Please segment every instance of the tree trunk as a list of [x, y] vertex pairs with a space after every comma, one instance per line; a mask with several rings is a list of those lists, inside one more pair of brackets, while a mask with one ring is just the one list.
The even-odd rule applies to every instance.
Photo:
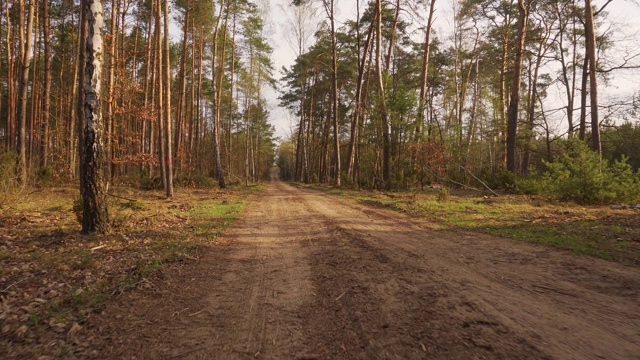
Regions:
[[21, 44], [20, 48], [21, 70], [19, 105], [17, 120], [18, 135], [17, 148], [18, 157], [17, 161], [16, 174], [19, 184], [25, 186], [27, 179], [26, 137], [27, 106], [29, 83], [28, 82], [32, 56], [33, 26], [35, 11], [35, 0], [31, 0], [29, 4], [29, 10], [25, 33], [24, 25], [25, 7], [24, 0], [20, 0], [20, 38]]
[[7, 28], [6, 37], [6, 47], [7, 69], [7, 118], [7, 126], [6, 147], [9, 149], [13, 149], [15, 145], [15, 99], [14, 74], [15, 76], [15, 58], [13, 48], [13, 39], [10, 9], [11, 1], [6, 1], [5, 4], [6, 30]]
[[[222, 84], [224, 67], [224, 51], [226, 39], [226, 26], [229, 14], [228, 6], [225, 21], [225, 41], [223, 41], [223, 48], [218, 67], [217, 68], [218, 73], [214, 72], [214, 76], [212, 76], [212, 81], [215, 89], [214, 100], [215, 111], [213, 128], [214, 144], [214, 165], [220, 188], [224, 188], [226, 187], [222, 165], [220, 146], [220, 113], [222, 94]], [[212, 69], [215, 69], [217, 42], [217, 37], [219, 29], [219, 24], [224, 6], [221, 2], [220, 7], [220, 12], [216, 21], [213, 43]]]
[[381, 122], [383, 133], [383, 159], [382, 176], [385, 188], [389, 186], [390, 174], [390, 127], [388, 117], [386, 102], [386, 98], [382, 66], [381, 51], [381, 40], [382, 36], [381, 32], [382, 10], [382, 5], [381, 0], [377, 0], [376, 7], [376, 20], [377, 24], [376, 33], [376, 66], [379, 91], [379, 99]]
[[590, 96], [591, 118], [591, 149], [599, 154], [601, 153], [601, 144], [599, 126], [598, 107], [597, 80], [596, 37], [591, 0], [585, 0], [585, 20], [586, 54], [589, 60], [589, 74]]
[[580, 112], [579, 127], [579, 133], [578, 135], [579, 139], [584, 141], [586, 136], [586, 109], [588, 89], [587, 89], [589, 77], [588, 69], [589, 65], [589, 60], [588, 55], [585, 49], [585, 57], [583, 62], [581, 84]]
[[51, 118], [50, 114], [51, 104], [51, 82], [52, 78], [51, 69], [51, 61], [52, 63], [51, 50], [50, 23], [49, 6], [49, 0], [43, 0], [43, 18], [44, 52], [44, 90], [43, 99], [42, 122], [41, 142], [40, 161], [41, 168], [45, 168], [48, 164], [49, 136], [49, 123]]
[[[359, 141], [359, 126], [362, 101], [362, 92], [365, 69], [372, 38], [372, 34], [374, 29], [374, 22], [372, 22], [367, 32], [367, 36], [361, 58], [359, 60], [358, 74], [356, 84], [356, 90], [354, 103], [353, 118], [351, 126], [351, 133], [347, 159], [347, 177], [351, 179], [355, 180], [355, 173], [354, 171], [357, 148]], [[358, 25], [358, 56], [360, 57], [360, 43], [359, 22]]]
[[514, 66], [512, 87], [508, 113], [507, 134], [507, 170], [513, 173], [516, 173], [516, 147], [518, 119], [519, 96], [521, 81], [522, 63], [523, 59], [529, 8], [528, 4], [525, 5], [525, 0], [518, 0], [519, 15], [518, 26], [518, 40], [516, 52], [516, 56]]
[[341, 186], [341, 180], [340, 176], [341, 170], [340, 149], [339, 128], [338, 101], [338, 82], [337, 41], [335, 25], [335, 0], [323, 0], [325, 10], [330, 21], [332, 48], [332, 83], [331, 87], [332, 111], [332, 117], [334, 141], [334, 159], [335, 163], [334, 184], [337, 188]]
[[236, 30], [237, 22], [236, 24], [237, 10], [238, 12], [237, 6], [234, 6], [233, 27], [231, 45], [232, 45], [231, 52], [230, 84], [230, 88], [229, 92], [230, 96], [229, 103], [229, 117], [228, 126], [227, 157], [228, 177], [231, 178], [232, 171], [233, 129], [234, 96], [233, 95], [235, 83], [235, 73], [236, 51]]
[[81, 165], [80, 172], [82, 179], [81, 193], [83, 201], [83, 212], [82, 231], [86, 233], [97, 232], [104, 233], [109, 231], [109, 223], [106, 199], [107, 195], [106, 180], [104, 175], [105, 159], [104, 127], [100, 103], [103, 40], [102, 36], [103, 18], [103, 8], [100, 0], [82, 0], [84, 25], [87, 31], [85, 36], [83, 85], [81, 99], [83, 103], [83, 116], [84, 126], [82, 140]]
[[163, 72], [165, 85], [164, 88], [164, 104], [163, 108], [164, 112], [165, 130], [165, 155], [166, 169], [165, 173], [166, 181], [166, 195], [168, 198], [173, 197], [173, 168], [172, 145], [172, 132], [171, 109], [171, 103], [170, 99], [171, 89], [170, 51], [169, 34], [169, 0], [165, 0], [164, 3], [164, 56], [164, 70]]
[[385, 69], [390, 72], [391, 63], [391, 59], [393, 55], [393, 51], [395, 46], [396, 33], [398, 22], [399, 16], [401, 9], [401, 0], [396, 0], [396, 9], [393, 22], [391, 28], [387, 54], [385, 60]]
[[419, 99], [418, 112], [415, 125], [415, 136], [416, 140], [422, 139], [422, 127], [424, 126], [425, 114], [424, 115], [425, 109], [427, 93], [427, 84], [429, 60], [430, 56], [431, 33], [433, 22], [433, 18], [435, 10], [435, 4], [436, 0], [431, 0], [428, 20], [425, 32], [425, 42], [423, 50], [423, 55], [421, 72], [420, 95]]
[[189, 20], [191, 2], [187, 0], [185, 11], [185, 15], [183, 27], [183, 42], [181, 52], [179, 71], [179, 79], [178, 102], [176, 112], [176, 125], [174, 141], [175, 146], [174, 151], [175, 157], [177, 162], [176, 166], [181, 170], [183, 165], [181, 148], [182, 146], [183, 128], [186, 118], [186, 62], [188, 43], [188, 34]]
[[116, 20], [118, 16], [117, 11], [118, 6], [117, 3], [118, 0], [111, 0], [111, 15], [109, 41], [109, 63], [107, 99], [106, 130], [105, 146], [106, 154], [106, 159], [107, 165], [106, 169], [107, 189], [113, 177], [111, 165], [114, 154], [112, 144], [115, 131], [115, 124], [114, 113], [115, 101], [114, 97], [115, 85], [116, 56], [117, 36], [117, 27]]
[[[76, 148], [71, 136], [69, 144], [70, 150], [70, 158], [74, 160], [74, 165], [76, 159], [82, 160], [81, 154], [83, 149], [84, 117], [84, 76], [86, 56], [85, 55], [85, 43], [88, 31], [88, 23], [85, 19], [84, 14], [84, 5], [81, 0], [79, 7], [78, 32], [78, 36], [76, 45], [76, 68], [74, 71], [74, 83], [72, 94], [75, 99], [76, 95], [78, 99], [71, 107], [70, 112], [71, 114], [69, 135], [73, 135], [77, 133], [73, 130], [77, 127], [78, 142]], [[79, 180], [81, 189], [84, 189], [84, 181], [83, 177], [80, 173]], [[75, 177], [76, 170], [75, 166], [70, 166], [73, 170], [71, 172], [71, 178]]]
[[156, 98], [156, 107], [157, 111], [156, 116], [157, 118], [158, 132], [157, 136], [158, 140], [158, 150], [160, 169], [160, 174], [165, 192], [167, 191], [168, 187], [166, 173], [167, 169], [165, 149], [166, 150], [165, 142], [166, 140], [165, 136], [164, 107], [164, 83], [162, 73], [163, 75], [163, 48], [161, 19], [162, 9], [162, 4], [161, 0], [156, 0], [155, 19], [156, 46], [155, 51], [156, 55], [155, 59], [155, 72], [154, 77], [156, 84], [157, 91]]

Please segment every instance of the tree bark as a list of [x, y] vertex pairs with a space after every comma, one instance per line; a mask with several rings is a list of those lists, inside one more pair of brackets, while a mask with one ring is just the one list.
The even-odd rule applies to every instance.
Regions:
[[427, 93], [427, 84], [429, 61], [430, 55], [431, 33], [436, 0], [431, 0], [428, 20], [425, 32], [425, 42], [423, 50], [423, 54], [421, 73], [420, 94], [418, 108], [418, 114], [415, 125], [415, 139], [419, 141], [422, 137], [422, 127], [424, 126], [425, 114], [424, 115], [425, 109]]
[[[215, 89], [214, 100], [215, 111], [213, 128], [214, 144], [214, 165], [216, 174], [220, 188], [225, 188], [226, 186], [222, 165], [220, 146], [220, 115], [222, 95], [222, 84], [224, 68], [224, 51], [226, 39], [226, 29], [229, 13], [228, 4], [225, 20], [225, 41], [223, 41], [223, 48], [218, 67], [217, 68], [217, 74], [215, 69], [214, 76], [212, 76], [212, 81]], [[220, 8], [220, 12], [216, 21], [213, 42], [212, 68], [214, 70], [216, 61], [217, 37], [219, 29], [219, 24], [224, 6], [224, 5], [221, 1]]]
[[6, 37], [6, 47], [7, 69], [7, 96], [8, 100], [7, 111], [7, 136], [6, 147], [9, 149], [13, 149], [15, 145], [16, 126], [15, 121], [15, 84], [14, 80], [15, 70], [15, 58], [13, 48], [13, 39], [11, 18], [10, 11], [10, 1], [6, 1], [5, 4], [6, 30], [7, 28]]
[[26, 34], [24, 27], [25, 6], [24, 0], [20, 0], [20, 49], [21, 71], [19, 106], [17, 120], [17, 129], [18, 133], [17, 148], [18, 157], [17, 161], [16, 172], [18, 183], [23, 186], [26, 184], [27, 178], [26, 136], [27, 107], [29, 83], [28, 83], [32, 57], [33, 26], [35, 11], [35, 0], [31, 0], [29, 4], [29, 12], [26, 27]]
[[164, 56], [164, 70], [163, 72], [165, 85], [164, 88], [164, 104], [163, 108], [164, 112], [165, 130], [165, 152], [166, 170], [165, 174], [166, 180], [166, 196], [169, 198], [173, 197], [174, 190], [173, 187], [173, 168], [172, 145], [172, 132], [171, 109], [171, 100], [170, 102], [171, 86], [170, 53], [169, 30], [169, 0], [165, 0], [164, 3]]
[[323, 1], [327, 15], [330, 21], [332, 48], [332, 90], [331, 88], [333, 133], [334, 139], [334, 159], [335, 163], [334, 184], [337, 188], [341, 186], [341, 167], [340, 150], [339, 127], [338, 100], [338, 82], [337, 41], [335, 25], [335, 0], [323, 0]]
[[593, 10], [591, 0], [585, 0], [585, 20], [586, 54], [589, 60], [589, 74], [590, 96], [591, 118], [591, 149], [599, 154], [601, 153], [601, 144], [599, 126], [598, 107], [597, 78], [596, 39]]
[[87, 32], [85, 37], [83, 85], [81, 99], [83, 106], [83, 119], [84, 123], [80, 171], [82, 182], [81, 193], [83, 201], [83, 212], [82, 231], [86, 233], [97, 232], [104, 233], [109, 231], [109, 223], [106, 199], [107, 195], [106, 180], [104, 175], [105, 159], [104, 126], [101, 111], [101, 77], [103, 57], [103, 39], [102, 35], [103, 19], [103, 8], [100, 0], [82, 0], [84, 23]]
[[154, 77], [157, 87], [156, 102], [158, 130], [157, 139], [158, 137], [158, 150], [160, 169], [160, 173], [163, 185], [163, 188], [166, 192], [168, 188], [166, 173], [167, 169], [166, 156], [165, 152], [166, 148], [165, 144], [166, 138], [165, 139], [164, 104], [164, 96], [163, 65], [163, 48], [161, 19], [162, 9], [162, 0], [156, 0], [155, 17], [156, 46], [155, 51], [156, 55], [155, 59], [155, 73]]
[[[367, 36], [361, 58], [359, 60], [358, 74], [356, 82], [356, 90], [354, 103], [353, 118], [351, 126], [351, 133], [347, 159], [347, 177], [355, 180], [355, 174], [354, 169], [355, 165], [355, 161], [359, 139], [359, 126], [362, 101], [362, 92], [365, 69], [372, 38], [372, 34], [374, 29], [374, 22], [372, 22], [367, 32]], [[358, 27], [358, 48], [360, 47], [359, 30], [359, 24]], [[358, 56], [360, 56], [360, 52], [358, 49]]]
[[48, 164], [49, 136], [49, 129], [51, 102], [51, 82], [52, 78], [51, 69], [51, 61], [52, 63], [51, 50], [50, 21], [49, 6], [49, 0], [43, 0], [43, 12], [44, 58], [44, 87], [43, 100], [42, 121], [40, 161], [41, 168], [45, 168]]
[[178, 102], [176, 112], [176, 125], [174, 141], [174, 152], [177, 164], [176, 167], [178, 167], [180, 172], [184, 162], [181, 159], [182, 152], [181, 152], [183, 132], [183, 127], [186, 120], [186, 62], [188, 43], [188, 32], [191, 1], [187, 1], [185, 11], [185, 15], [183, 27], [183, 39], [179, 70], [179, 81]]
[[519, 96], [520, 90], [523, 55], [525, 43], [529, 9], [529, 4], [525, 4], [525, 0], [518, 0], [519, 17], [518, 24], [518, 40], [513, 75], [513, 80], [511, 92], [511, 96], [508, 113], [507, 134], [507, 170], [513, 173], [516, 173], [516, 147], [518, 119]]
[[382, 36], [381, 32], [382, 10], [382, 0], [377, 0], [376, 5], [376, 20], [377, 24], [376, 35], [376, 68], [379, 91], [379, 97], [380, 113], [383, 136], [383, 166], [382, 170], [383, 184], [385, 188], [389, 186], [390, 174], [390, 129], [387, 110], [385, 89], [382, 66], [381, 51], [381, 40]]
[[[111, 12], [109, 40], [109, 57], [107, 101], [106, 128], [105, 148], [106, 154], [106, 160], [107, 164], [112, 164], [113, 151], [112, 144], [114, 136], [115, 121], [114, 116], [115, 98], [114, 100], [115, 82], [116, 59], [117, 33], [117, 27], [116, 20], [118, 16], [117, 11], [118, 6], [117, 3], [118, 0], [111, 0]], [[106, 169], [106, 177], [108, 185], [112, 180], [112, 167], [107, 165]]]
[[588, 91], [587, 87], [588, 87], [589, 74], [588, 70], [589, 66], [589, 60], [588, 55], [585, 50], [585, 57], [583, 62], [582, 71], [581, 86], [580, 109], [579, 128], [578, 135], [579, 139], [584, 141], [586, 136], [586, 108]]

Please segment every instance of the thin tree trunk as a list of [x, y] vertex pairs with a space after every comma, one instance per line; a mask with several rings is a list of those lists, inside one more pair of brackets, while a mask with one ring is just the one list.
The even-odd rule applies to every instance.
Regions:
[[588, 69], [589, 67], [589, 60], [588, 55], [585, 50], [585, 57], [583, 61], [582, 73], [581, 84], [581, 97], [580, 110], [579, 135], [579, 139], [584, 141], [586, 136], [586, 115], [587, 99], [588, 89], [587, 89], [589, 77]]
[[347, 161], [347, 177], [355, 180], [355, 174], [354, 170], [356, 153], [359, 140], [359, 126], [362, 101], [362, 91], [364, 75], [370, 46], [371, 46], [372, 35], [374, 28], [374, 22], [371, 22], [370, 26], [367, 32], [367, 36], [361, 58], [360, 57], [360, 41], [359, 22], [357, 26], [358, 32], [358, 38], [357, 42], [358, 46], [358, 53], [359, 61], [358, 74], [356, 82], [356, 90], [354, 102], [353, 121], [352, 119], [350, 141], [348, 150]]
[[425, 114], [424, 115], [425, 109], [427, 93], [427, 84], [431, 39], [431, 33], [433, 22], [433, 18], [435, 11], [435, 4], [436, 0], [431, 0], [427, 26], [425, 32], [425, 42], [423, 50], [423, 54], [421, 73], [421, 83], [418, 111], [415, 127], [415, 136], [416, 140], [420, 140], [422, 137], [422, 127], [424, 126]]
[[513, 80], [508, 114], [507, 133], [507, 170], [513, 173], [516, 173], [516, 146], [518, 118], [519, 97], [521, 81], [522, 63], [524, 52], [524, 47], [525, 43], [529, 9], [529, 4], [525, 4], [525, 0], [518, 0], [519, 17], [518, 24], [518, 39], [513, 74]]
[[[222, 40], [222, 48], [217, 72], [218, 83], [216, 87], [216, 110], [213, 128], [213, 146], [215, 166], [216, 173], [218, 176], [218, 184], [223, 190], [226, 186], [224, 178], [224, 173], [222, 170], [222, 160], [220, 156], [220, 118], [222, 103], [222, 81], [224, 78], [224, 61], [227, 38], [227, 26], [229, 19], [229, 6], [228, 4], [224, 22], [224, 34]], [[213, 61], [215, 64], [215, 44], [217, 41], [218, 26], [216, 26], [216, 30], [214, 34], [214, 46]], [[220, 20], [220, 16], [222, 16], [222, 4], [220, 4], [220, 14], [218, 18], [218, 23]], [[214, 82], [216, 81], [214, 76]]]
[[50, 114], [51, 104], [51, 82], [52, 78], [51, 69], [51, 64], [52, 60], [51, 55], [50, 19], [49, 10], [49, 0], [43, 0], [43, 18], [44, 52], [44, 91], [43, 98], [42, 123], [40, 160], [40, 165], [43, 169], [48, 165], [49, 135], [49, 123], [51, 118]]
[[332, 87], [331, 91], [332, 101], [332, 117], [334, 141], [334, 159], [335, 163], [334, 184], [337, 188], [341, 186], [341, 169], [340, 150], [339, 127], [338, 100], [338, 82], [337, 41], [335, 25], [335, 0], [323, 0], [323, 1], [327, 15], [330, 21], [332, 48]]
[[171, 100], [170, 102], [171, 86], [170, 53], [169, 32], [169, 0], [165, 0], [164, 5], [164, 72], [163, 70], [165, 84], [164, 89], [164, 104], [163, 108], [164, 112], [165, 130], [165, 153], [166, 169], [165, 174], [167, 187], [166, 188], [166, 196], [169, 198], [173, 197], [173, 168], [172, 145], [172, 132], [171, 109]]
[[15, 68], [14, 43], [13, 39], [11, 18], [10, 11], [10, 1], [5, 1], [6, 34], [6, 46], [7, 68], [7, 96], [8, 100], [7, 113], [7, 136], [6, 147], [9, 149], [13, 149], [15, 145], [15, 124], [15, 93], [14, 82]]
[[[76, 41], [74, 74], [72, 88], [72, 99], [75, 101], [70, 101], [69, 136], [69, 170], [70, 178], [75, 178], [76, 174], [76, 162], [82, 148], [83, 144], [82, 140], [84, 119], [83, 113], [84, 101], [84, 92], [78, 90], [83, 88], [84, 79], [84, 66], [85, 56], [84, 49], [87, 23], [84, 19], [83, 5], [81, 2], [80, 6], [78, 22], [78, 35]], [[77, 147], [74, 140], [76, 133], [78, 137]], [[83, 185], [82, 176], [80, 176], [80, 184], [82, 189]]]
[[382, 67], [381, 50], [381, 40], [382, 36], [381, 32], [382, 10], [381, 0], [377, 0], [376, 7], [376, 20], [377, 24], [376, 35], [376, 68], [380, 99], [379, 100], [383, 142], [383, 163], [382, 170], [383, 186], [388, 188], [390, 177], [390, 128], [387, 111], [385, 90]]
[[391, 63], [391, 59], [393, 55], [393, 51], [395, 46], [396, 33], [398, 22], [399, 16], [401, 9], [401, 0], [396, 0], [396, 9], [394, 19], [390, 33], [388, 49], [385, 61], [385, 69], [390, 72]]
[[[118, 15], [117, 12], [117, 0], [111, 0], [111, 16], [109, 40], [109, 62], [107, 107], [106, 122], [106, 130], [105, 147], [107, 164], [111, 164], [113, 153], [112, 144], [114, 133], [114, 110], [115, 102], [114, 98], [115, 82], [117, 34], [117, 29], [116, 20]], [[106, 170], [107, 185], [112, 181], [112, 170], [111, 166], [107, 165]]]
[[599, 127], [598, 106], [597, 83], [597, 79], [596, 38], [594, 22], [593, 16], [594, 17], [591, 0], [585, 0], [585, 22], [586, 54], [589, 60], [589, 74], [590, 96], [591, 118], [591, 149], [599, 154], [601, 153], [601, 144]]
[[156, 18], [155, 23], [156, 35], [156, 47], [155, 51], [156, 55], [156, 62], [155, 66], [156, 72], [154, 76], [157, 88], [156, 102], [158, 130], [158, 148], [160, 168], [160, 173], [165, 193], [168, 189], [167, 178], [166, 176], [167, 168], [165, 150], [166, 152], [165, 140], [165, 125], [164, 118], [165, 114], [164, 103], [164, 96], [163, 65], [163, 48], [161, 20], [162, 6], [161, 0], [156, 0]]
[[178, 102], [176, 112], [176, 125], [174, 141], [175, 145], [174, 152], [177, 164], [175, 165], [181, 170], [182, 168], [181, 151], [183, 132], [183, 124], [185, 123], [186, 115], [185, 117], [186, 109], [186, 62], [188, 42], [188, 31], [191, 1], [187, 1], [185, 12], [185, 15], [183, 27], [183, 41], [181, 53], [179, 73], [179, 81]]
[[25, 7], [24, 0], [20, 0], [20, 38], [21, 44], [20, 48], [21, 70], [19, 109], [17, 120], [18, 133], [17, 150], [18, 155], [16, 172], [18, 183], [24, 186], [27, 180], [26, 136], [26, 129], [29, 73], [31, 64], [32, 56], [33, 26], [35, 11], [35, 0], [31, 0], [29, 4], [29, 10], [25, 33], [24, 23]]

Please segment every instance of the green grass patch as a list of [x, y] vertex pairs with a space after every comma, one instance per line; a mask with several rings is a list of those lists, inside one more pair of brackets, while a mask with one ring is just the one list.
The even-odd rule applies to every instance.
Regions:
[[194, 230], [197, 237], [211, 240], [215, 239], [220, 232], [235, 220], [246, 206], [245, 200], [214, 200], [201, 201], [194, 208], [189, 211], [189, 216], [194, 222]]

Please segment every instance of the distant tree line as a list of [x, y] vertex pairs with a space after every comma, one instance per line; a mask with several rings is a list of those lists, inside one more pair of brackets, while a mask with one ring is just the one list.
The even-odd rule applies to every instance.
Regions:
[[612, 162], [623, 157], [637, 172], [638, 158], [632, 144], [637, 142], [638, 127], [635, 98], [623, 99], [618, 103], [601, 103], [597, 85], [607, 82], [613, 73], [639, 67], [632, 62], [640, 52], [640, 46], [625, 49], [626, 56], [616, 51], [613, 38], [621, 35], [612, 31], [605, 11], [612, 1], [595, 6], [588, 0], [462, 0], [454, 3], [453, 34], [440, 38], [432, 27], [439, 7], [450, 6], [435, 0], [425, 1], [375, 0], [357, 2], [356, 15], [337, 29], [333, 24], [335, 0], [293, 1], [289, 11], [298, 19], [318, 17], [324, 19], [316, 30], [310, 21], [291, 22], [301, 40], [312, 38], [304, 32], [313, 31], [313, 43], [303, 48], [283, 78], [286, 88], [280, 96], [281, 104], [295, 114], [297, 124], [294, 135], [280, 146], [278, 161], [283, 177], [302, 182], [318, 182], [382, 188], [412, 188], [435, 181], [461, 186], [515, 186], [515, 181], [546, 172], [548, 163], [576, 149], [569, 140], [577, 139]]

